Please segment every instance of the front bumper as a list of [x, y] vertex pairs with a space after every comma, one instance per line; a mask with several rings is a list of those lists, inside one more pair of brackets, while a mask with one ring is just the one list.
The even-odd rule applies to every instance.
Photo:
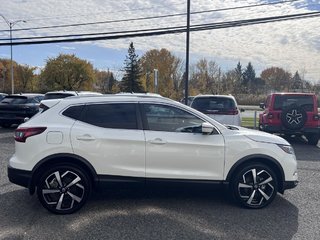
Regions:
[[297, 180], [293, 181], [284, 181], [282, 187], [282, 189], [278, 192], [281, 192], [283, 194], [285, 190], [294, 188], [298, 185], [299, 181]]
[[29, 188], [32, 177], [32, 175], [31, 171], [29, 171], [13, 168], [9, 166], [8, 167], [7, 169], [9, 181], [13, 183], [24, 187]]

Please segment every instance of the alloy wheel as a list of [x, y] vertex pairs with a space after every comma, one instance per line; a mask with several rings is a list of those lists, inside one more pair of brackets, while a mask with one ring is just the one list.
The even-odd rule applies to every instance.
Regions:
[[277, 181], [276, 176], [272, 170], [266, 166], [262, 164], [257, 163], [250, 166], [244, 167], [237, 175], [233, 182], [233, 189], [234, 195], [236, 199], [242, 205], [246, 207], [253, 208], [261, 208], [267, 205], [272, 202], [277, 193]]
[[43, 176], [38, 187], [38, 196], [40, 201], [45, 208], [52, 212], [60, 214], [65, 214], [74, 212], [81, 208], [85, 202], [87, 198], [89, 190], [89, 186], [87, 178], [82, 172], [76, 169], [68, 168], [57, 168], [56, 170], [50, 171]]

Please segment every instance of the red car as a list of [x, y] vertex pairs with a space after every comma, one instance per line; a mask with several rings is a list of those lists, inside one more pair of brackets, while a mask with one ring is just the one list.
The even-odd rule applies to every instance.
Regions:
[[320, 137], [320, 116], [318, 110], [318, 103], [317, 96], [312, 93], [273, 93], [268, 96], [265, 103], [260, 104], [260, 107], [265, 110], [259, 116], [259, 129], [266, 132], [273, 133], [278, 133], [288, 135], [304, 135], [307, 139], [309, 144], [313, 145], [317, 145]]

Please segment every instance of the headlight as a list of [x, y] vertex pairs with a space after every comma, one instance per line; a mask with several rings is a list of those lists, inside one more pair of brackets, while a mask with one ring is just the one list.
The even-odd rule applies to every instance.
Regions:
[[294, 150], [291, 145], [285, 145], [277, 144], [282, 150], [289, 154], [294, 154]]

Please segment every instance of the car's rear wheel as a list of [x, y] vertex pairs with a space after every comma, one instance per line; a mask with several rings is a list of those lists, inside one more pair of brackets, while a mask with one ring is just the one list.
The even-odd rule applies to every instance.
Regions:
[[278, 186], [276, 175], [272, 169], [265, 165], [260, 163], [252, 163], [241, 167], [232, 180], [231, 185], [231, 189], [235, 200], [241, 205], [248, 208], [256, 208], [254, 209], [262, 208], [266, 206], [271, 203], [277, 194]]
[[319, 139], [319, 135], [317, 134], [310, 134], [306, 136], [307, 139], [309, 144], [311, 145], [315, 145], [315, 147], [318, 143]]
[[58, 214], [70, 214], [75, 212], [81, 208], [86, 202], [91, 191], [91, 184], [90, 179], [86, 173], [81, 169], [75, 166], [71, 165], [57, 165], [50, 168], [41, 175], [37, 184], [37, 193], [39, 200], [44, 207], [51, 212]]

